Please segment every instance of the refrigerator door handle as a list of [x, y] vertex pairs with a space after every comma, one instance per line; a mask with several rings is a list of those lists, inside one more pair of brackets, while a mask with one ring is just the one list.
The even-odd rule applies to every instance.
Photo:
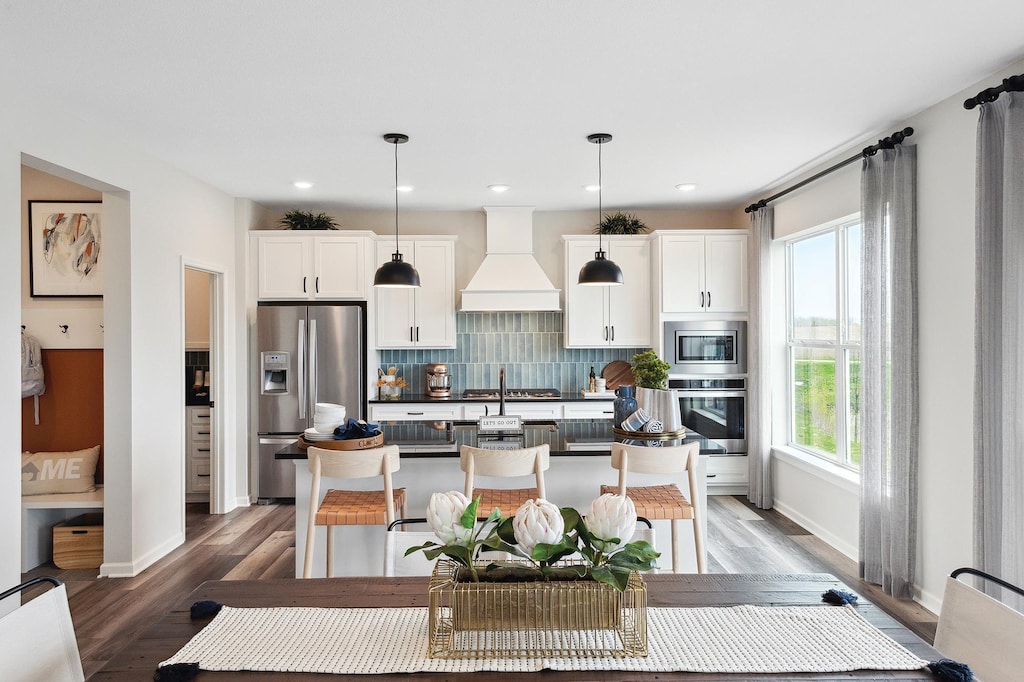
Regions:
[[307, 401], [306, 396], [305, 368], [306, 364], [305, 359], [305, 320], [299, 320], [298, 324], [297, 341], [297, 361], [298, 399], [298, 416], [301, 420], [306, 418], [306, 413], [305, 409]]
[[311, 407], [313, 403], [318, 400], [317, 373], [317, 333], [316, 320], [314, 317], [310, 322], [309, 357], [309, 390], [311, 398], [309, 402]]

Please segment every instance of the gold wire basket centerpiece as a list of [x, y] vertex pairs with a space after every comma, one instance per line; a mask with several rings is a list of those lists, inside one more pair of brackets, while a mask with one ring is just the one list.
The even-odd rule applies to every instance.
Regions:
[[474, 659], [532, 657], [645, 657], [647, 653], [646, 585], [638, 572], [631, 573], [624, 592], [610, 585], [577, 575], [585, 566], [567, 563], [566, 579], [527, 581], [486, 581], [488, 562], [477, 562], [477, 572], [485, 578], [476, 583], [467, 576], [468, 571], [452, 561], [440, 558], [435, 565], [429, 588], [429, 657], [434, 658], [465, 658]]

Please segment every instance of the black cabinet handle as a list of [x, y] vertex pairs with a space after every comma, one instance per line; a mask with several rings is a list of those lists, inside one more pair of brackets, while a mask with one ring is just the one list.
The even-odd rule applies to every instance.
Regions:
[[210, 474], [197, 474], [197, 477], [209, 477], [212, 475]]
[[318, 293], [319, 293], [319, 279], [318, 275], [315, 279], [315, 292]]
[[705, 295], [703, 291], [701, 291], [701, 307], [704, 308], [705, 306]]
[[609, 340], [608, 326], [604, 326], [604, 340], [607, 341]]
[[425, 414], [424, 412], [407, 412], [408, 417], [409, 416], [421, 416]]
[[416, 342], [420, 341], [419, 340], [419, 329], [420, 329], [417, 325], [415, 329], [416, 329], [415, 338]]
[[707, 300], [708, 302], [707, 307], [710, 308], [711, 306], [711, 293], [709, 290], [707, 293]]
[[706, 477], [709, 478], [714, 478], [718, 475], [716, 474], [707, 474]]
[[210, 432], [208, 431], [197, 431], [197, 435], [210, 435]]
[[410, 342], [414, 341], [414, 335], [413, 328], [414, 327], [410, 326]]
[[210, 449], [208, 448], [197, 448], [197, 451], [200, 452], [210, 452]]
[[303, 293], [307, 293], [307, 277], [303, 276]]
[[614, 326], [611, 326], [611, 341], [614, 341], [615, 339], [614, 330]]

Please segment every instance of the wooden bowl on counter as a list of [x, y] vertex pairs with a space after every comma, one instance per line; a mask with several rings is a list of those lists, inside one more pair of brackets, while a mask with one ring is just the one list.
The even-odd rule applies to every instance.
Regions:
[[307, 441], [301, 433], [297, 441], [299, 447], [304, 450], [311, 446], [331, 450], [358, 450], [375, 448], [383, 445], [384, 441], [384, 437], [382, 433], [374, 436], [356, 439]]

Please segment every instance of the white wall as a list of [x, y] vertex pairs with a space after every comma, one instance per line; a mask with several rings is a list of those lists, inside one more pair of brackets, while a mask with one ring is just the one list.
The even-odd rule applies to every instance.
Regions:
[[[962, 109], [963, 100], [1011, 75], [1024, 72], [1024, 62], [1018, 62], [907, 120], [894, 124], [857, 147], [862, 147], [909, 124], [916, 131], [910, 142], [918, 145], [918, 230], [919, 280], [921, 455], [919, 474], [919, 537], [917, 599], [934, 612], [939, 609], [945, 576], [955, 568], [973, 563], [972, 515], [973, 445], [974, 295], [975, 138], [978, 114]], [[856, 526], [849, 523], [848, 514], [857, 515], [857, 500], [841, 482], [831, 483], [818, 477], [807, 479], [807, 473], [791, 460], [779, 459], [775, 465], [779, 508], [798, 518], [810, 519], [840, 550], [857, 545]], [[778, 236], [791, 234], [859, 209], [859, 163], [776, 203], [776, 227]], [[856, 147], [822, 164], [824, 168], [856, 151]]]
[[[67, 118], [53, 109], [5, 107], [0, 112], [0, 230], [9, 245], [21, 245], [20, 172], [21, 162], [103, 192], [105, 289], [104, 305], [105, 377], [105, 415], [106, 542], [103, 574], [133, 575], [182, 542], [184, 536], [183, 393], [180, 264], [182, 257], [218, 264], [229, 274], [227, 319], [239, 320], [234, 293], [236, 267], [235, 202], [232, 198], [120, 142], [115, 132]], [[0, 540], [7, 547], [20, 547], [20, 474], [15, 444], [11, 442], [0, 462]], [[8, 296], [0, 305], [0, 349], [7, 348], [0, 361], [11, 377], [18, 374], [17, 336], [21, 297]], [[0, 250], [0, 285], [7, 291], [19, 290], [21, 275], [20, 247]], [[17, 433], [16, 381], [0, 392], [0, 424]], [[9, 552], [0, 559], [0, 580], [7, 585], [18, 582], [18, 556]], [[232, 333], [228, 342], [233, 356], [245, 356], [245, 340]], [[237, 449], [235, 415], [231, 415], [227, 448]], [[28, 94], [6, 90], [11, 101], [32, 101]]]

